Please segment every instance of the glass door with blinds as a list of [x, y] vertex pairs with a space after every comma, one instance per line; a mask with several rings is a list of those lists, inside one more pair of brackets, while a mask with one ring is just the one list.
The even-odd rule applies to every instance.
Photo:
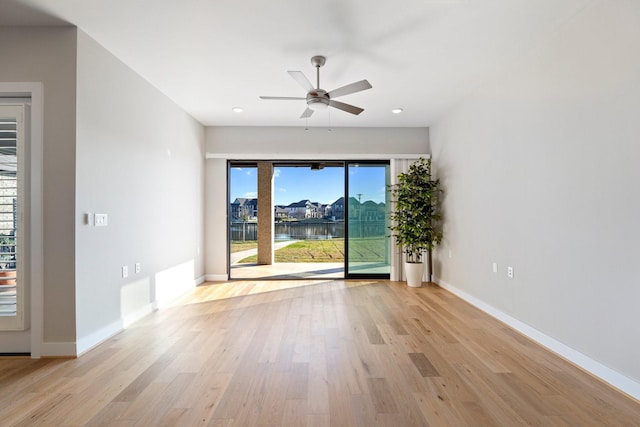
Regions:
[[24, 182], [23, 176], [24, 140], [24, 106], [0, 105], [0, 331], [22, 330], [26, 329], [26, 300], [25, 295], [26, 289], [22, 274], [23, 250], [22, 204], [23, 198], [22, 193]]

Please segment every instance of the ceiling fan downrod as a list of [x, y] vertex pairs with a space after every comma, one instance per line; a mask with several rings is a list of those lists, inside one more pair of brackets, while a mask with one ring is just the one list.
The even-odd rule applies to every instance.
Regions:
[[319, 74], [319, 70], [326, 62], [326, 57], [322, 56], [315, 56], [311, 58], [311, 63], [316, 69], [317, 81], [316, 90], [320, 89], [319, 79], [320, 80]]

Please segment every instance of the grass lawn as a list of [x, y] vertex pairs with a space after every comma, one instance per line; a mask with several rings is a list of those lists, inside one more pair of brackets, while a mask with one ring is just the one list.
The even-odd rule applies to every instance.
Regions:
[[[308, 263], [337, 262], [344, 262], [344, 239], [332, 239], [330, 240], [308, 240], [296, 242], [275, 251], [274, 258], [276, 263], [293, 262]], [[350, 240], [350, 262], [378, 262], [385, 259], [387, 240], [383, 237], [375, 237], [377, 238], [355, 239]], [[251, 256], [238, 261], [241, 263], [257, 263], [257, 256]]]
[[354, 263], [363, 262], [379, 262], [387, 258], [388, 244], [388, 240], [382, 236], [380, 237], [365, 238], [349, 239], [349, 261]]
[[[274, 258], [276, 263], [289, 262], [344, 262], [344, 239], [332, 239], [330, 240], [308, 240], [296, 242], [275, 251]], [[257, 256], [251, 256], [241, 260], [240, 263], [257, 263]]]

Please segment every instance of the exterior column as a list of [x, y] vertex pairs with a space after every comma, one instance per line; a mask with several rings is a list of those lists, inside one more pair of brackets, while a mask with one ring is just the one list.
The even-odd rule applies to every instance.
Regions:
[[258, 238], [257, 261], [257, 265], [272, 265], [274, 261], [274, 249], [273, 245], [274, 227], [273, 183], [273, 164], [270, 162], [258, 162]]

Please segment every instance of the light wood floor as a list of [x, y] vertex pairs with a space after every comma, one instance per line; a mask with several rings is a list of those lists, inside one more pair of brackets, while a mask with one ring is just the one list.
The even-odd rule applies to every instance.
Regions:
[[203, 285], [178, 304], [154, 313], [76, 360], [0, 359], [0, 425], [32, 426], [36, 425], [185, 426], [207, 425], [226, 426], [377, 426], [640, 426], [640, 404], [612, 389], [438, 287], [408, 288], [400, 283], [384, 281], [331, 281], [235, 282]]

